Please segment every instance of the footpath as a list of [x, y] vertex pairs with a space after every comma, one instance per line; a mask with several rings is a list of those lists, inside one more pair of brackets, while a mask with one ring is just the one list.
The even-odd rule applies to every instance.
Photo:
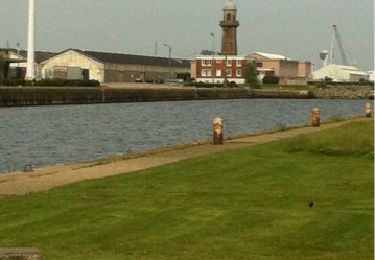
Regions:
[[347, 121], [325, 124], [320, 127], [302, 127], [280, 132], [268, 133], [227, 140], [224, 145], [213, 145], [208, 143], [187, 145], [165, 148], [120, 158], [110, 158], [96, 161], [47, 167], [35, 169], [31, 172], [19, 172], [4, 174], [0, 174], [0, 198], [12, 195], [19, 195], [37, 192], [45, 191], [55, 187], [88, 180], [98, 179], [113, 175], [128, 173], [151, 168], [191, 158], [209, 155], [227, 150], [249, 147], [255, 145], [293, 137], [303, 134], [308, 134], [327, 129], [338, 127], [352, 121], [361, 121], [369, 119], [352, 119]]

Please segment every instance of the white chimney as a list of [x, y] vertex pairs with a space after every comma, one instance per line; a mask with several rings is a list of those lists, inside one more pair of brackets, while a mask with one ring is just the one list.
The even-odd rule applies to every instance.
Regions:
[[34, 0], [28, 0], [29, 2], [28, 26], [28, 38], [27, 59], [27, 65], [26, 78], [27, 80], [31, 80], [35, 79], [34, 64], [34, 29], [35, 14], [34, 9]]

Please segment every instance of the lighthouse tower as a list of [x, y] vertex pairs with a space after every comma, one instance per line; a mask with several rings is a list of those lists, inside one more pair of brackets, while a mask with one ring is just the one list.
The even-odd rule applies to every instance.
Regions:
[[233, 0], [229, 0], [226, 4], [223, 9], [223, 20], [219, 23], [222, 28], [222, 43], [221, 54], [224, 55], [237, 55], [237, 28], [239, 25], [239, 21], [237, 21], [237, 8]]

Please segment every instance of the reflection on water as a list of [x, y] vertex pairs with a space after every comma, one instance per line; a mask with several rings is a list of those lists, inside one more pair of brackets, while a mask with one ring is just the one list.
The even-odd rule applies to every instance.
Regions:
[[98, 159], [113, 155], [123, 155], [131, 152], [207, 139], [211, 138], [211, 123], [214, 117], [219, 116], [225, 119], [225, 126], [226, 136], [230, 136], [255, 132], [274, 128], [280, 124], [292, 125], [310, 122], [310, 111], [315, 107], [320, 107], [323, 121], [329, 118], [363, 114], [366, 101], [362, 100], [316, 100], [262, 99], [248, 99], [246, 100], [223, 100], [168, 102], [142, 103], [128, 103], [81, 105], [51, 106], [16, 108], [0, 108], [0, 172], [23, 168], [25, 164], [32, 164], [37, 167], [72, 162]]

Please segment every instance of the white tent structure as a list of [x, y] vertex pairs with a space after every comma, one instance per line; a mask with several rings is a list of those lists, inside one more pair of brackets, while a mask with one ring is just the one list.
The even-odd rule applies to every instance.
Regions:
[[369, 80], [369, 74], [365, 72], [361, 71], [355, 67], [351, 66], [338, 65], [334, 64], [331, 64], [313, 72], [313, 79], [316, 80], [323, 80], [327, 78], [329, 78], [333, 80], [334, 81], [348, 81], [357, 82], [361, 80], [362, 79]]
[[374, 71], [370, 71], [366, 72], [369, 74], [369, 79], [370, 81], [374, 81], [375, 79], [374, 75]]

